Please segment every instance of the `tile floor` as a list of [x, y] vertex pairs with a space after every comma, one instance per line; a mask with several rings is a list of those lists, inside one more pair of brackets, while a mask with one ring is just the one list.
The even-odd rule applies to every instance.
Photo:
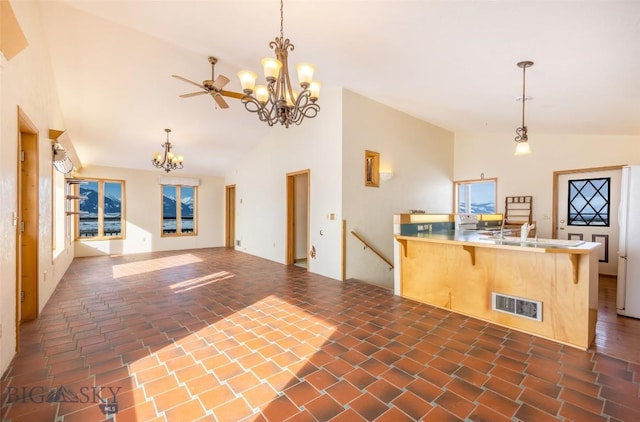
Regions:
[[339, 282], [228, 249], [217, 248], [111, 257], [76, 258], [37, 321], [22, 325], [21, 349], [0, 383], [2, 395], [1, 419], [5, 421], [228, 421], [482, 421], [636, 421], [640, 420], [640, 365], [593, 351], [583, 351], [394, 296], [390, 291], [357, 281]]

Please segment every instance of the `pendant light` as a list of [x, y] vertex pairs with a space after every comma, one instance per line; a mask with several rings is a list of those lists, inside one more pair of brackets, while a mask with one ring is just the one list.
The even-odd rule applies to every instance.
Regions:
[[517, 136], [514, 139], [516, 143], [516, 149], [514, 155], [526, 155], [532, 153], [528, 141], [527, 128], [525, 124], [525, 103], [533, 98], [527, 97], [525, 91], [525, 78], [526, 68], [533, 66], [534, 62], [530, 61], [522, 61], [517, 63], [517, 66], [523, 69], [522, 97], [518, 98], [518, 101], [522, 101], [522, 126], [516, 129]]

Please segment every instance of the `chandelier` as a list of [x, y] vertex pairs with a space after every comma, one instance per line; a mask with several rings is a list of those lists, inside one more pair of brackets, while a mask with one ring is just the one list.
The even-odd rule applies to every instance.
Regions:
[[288, 128], [292, 124], [299, 125], [305, 118], [314, 118], [321, 109], [317, 103], [321, 82], [313, 80], [314, 66], [308, 63], [301, 63], [296, 66], [301, 92], [294, 91], [291, 85], [287, 58], [289, 50], [293, 51], [295, 46], [283, 37], [283, 0], [280, 0], [280, 36], [269, 43], [269, 47], [275, 51], [276, 58], [265, 58], [261, 60], [267, 85], [255, 85], [257, 75], [254, 71], [242, 70], [238, 74], [244, 94], [241, 100], [247, 110], [257, 114], [260, 120], [271, 126], [278, 122]]
[[532, 99], [532, 97], [526, 97], [525, 92], [525, 76], [526, 68], [533, 66], [534, 62], [530, 61], [517, 62], [517, 66], [523, 69], [523, 76], [522, 97], [518, 98], [518, 101], [522, 101], [522, 126], [516, 129], [517, 136], [514, 139], [516, 143], [516, 149], [514, 155], [523, 155], [530, 154], [531, 150], [528, 141], [527, 128], [525, 124], [525, 102]]
[[183, 169], [183, 164], [184, 158], [181, 156], [176, 156], [171, 150], [173, 146], [172, 145], [169, 140], [169, 134], [171, 131], [171, 129], [165, 129], [167, 136], [166, 142], [160, 145], [165, 149], [163, 154], [156, 152], [152, 160], [152, 164], [156, 167], [160, 168], [164, 170], [168, 173], [172, 170]]

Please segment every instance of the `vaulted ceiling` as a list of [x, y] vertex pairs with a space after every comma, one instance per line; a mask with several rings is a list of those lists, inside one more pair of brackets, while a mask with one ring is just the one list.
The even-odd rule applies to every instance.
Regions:
[[[597, 1], [521, 1], [286, 0], [284, 4], [284, 34], [296, 47], [290, 55], [290, 66], [303, 61], [315, 63], [324, 90], [346, 88], [452, 131], [513, 133], [520, 124], [522, 72], [515, 63], [530, 59], [536, 64], [527, 71], [527, 95], [534, 97], [526, 106], [530, 138], [543, 133], [563, 134], [640, 135], [640, 1], [601, 0]], [[174, 73], [198, 82], [211, 78], [211, 69], [206, 57], [217, 56], [216, 74], [226, 74], [231, 81], [225, 89], [241, 91], [236, 75], [239, 69], [252, 69], [260, 73], [260, 58], [274, 56], [267, 44], [279, 34], [279, 0], [121, 1], [47, 0], [39, 3], [67, 130], [84, 164], [151, 169], [151, 155], [165, 139], [164, 128], [172, 128], [171, 138], [177, 152], [185, 156], [185, 173], [223, 175], [243, 153], [272, 129], [247, 112], [238, 100], [228, 99], [230, 109], [218, 109], [210, 95], [182, 99], [179, 95], [198, 90], [170, 76]]]

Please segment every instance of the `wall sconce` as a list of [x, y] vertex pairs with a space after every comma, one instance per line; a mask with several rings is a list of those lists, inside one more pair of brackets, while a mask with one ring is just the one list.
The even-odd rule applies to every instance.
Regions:
[[388, 170], [384, 171], [380, 171], [379, 173], [380, 179], [381, 180], [384, 182], [386, 182], [390, 180], [394, 175], [394, 174], [392, 171]]

